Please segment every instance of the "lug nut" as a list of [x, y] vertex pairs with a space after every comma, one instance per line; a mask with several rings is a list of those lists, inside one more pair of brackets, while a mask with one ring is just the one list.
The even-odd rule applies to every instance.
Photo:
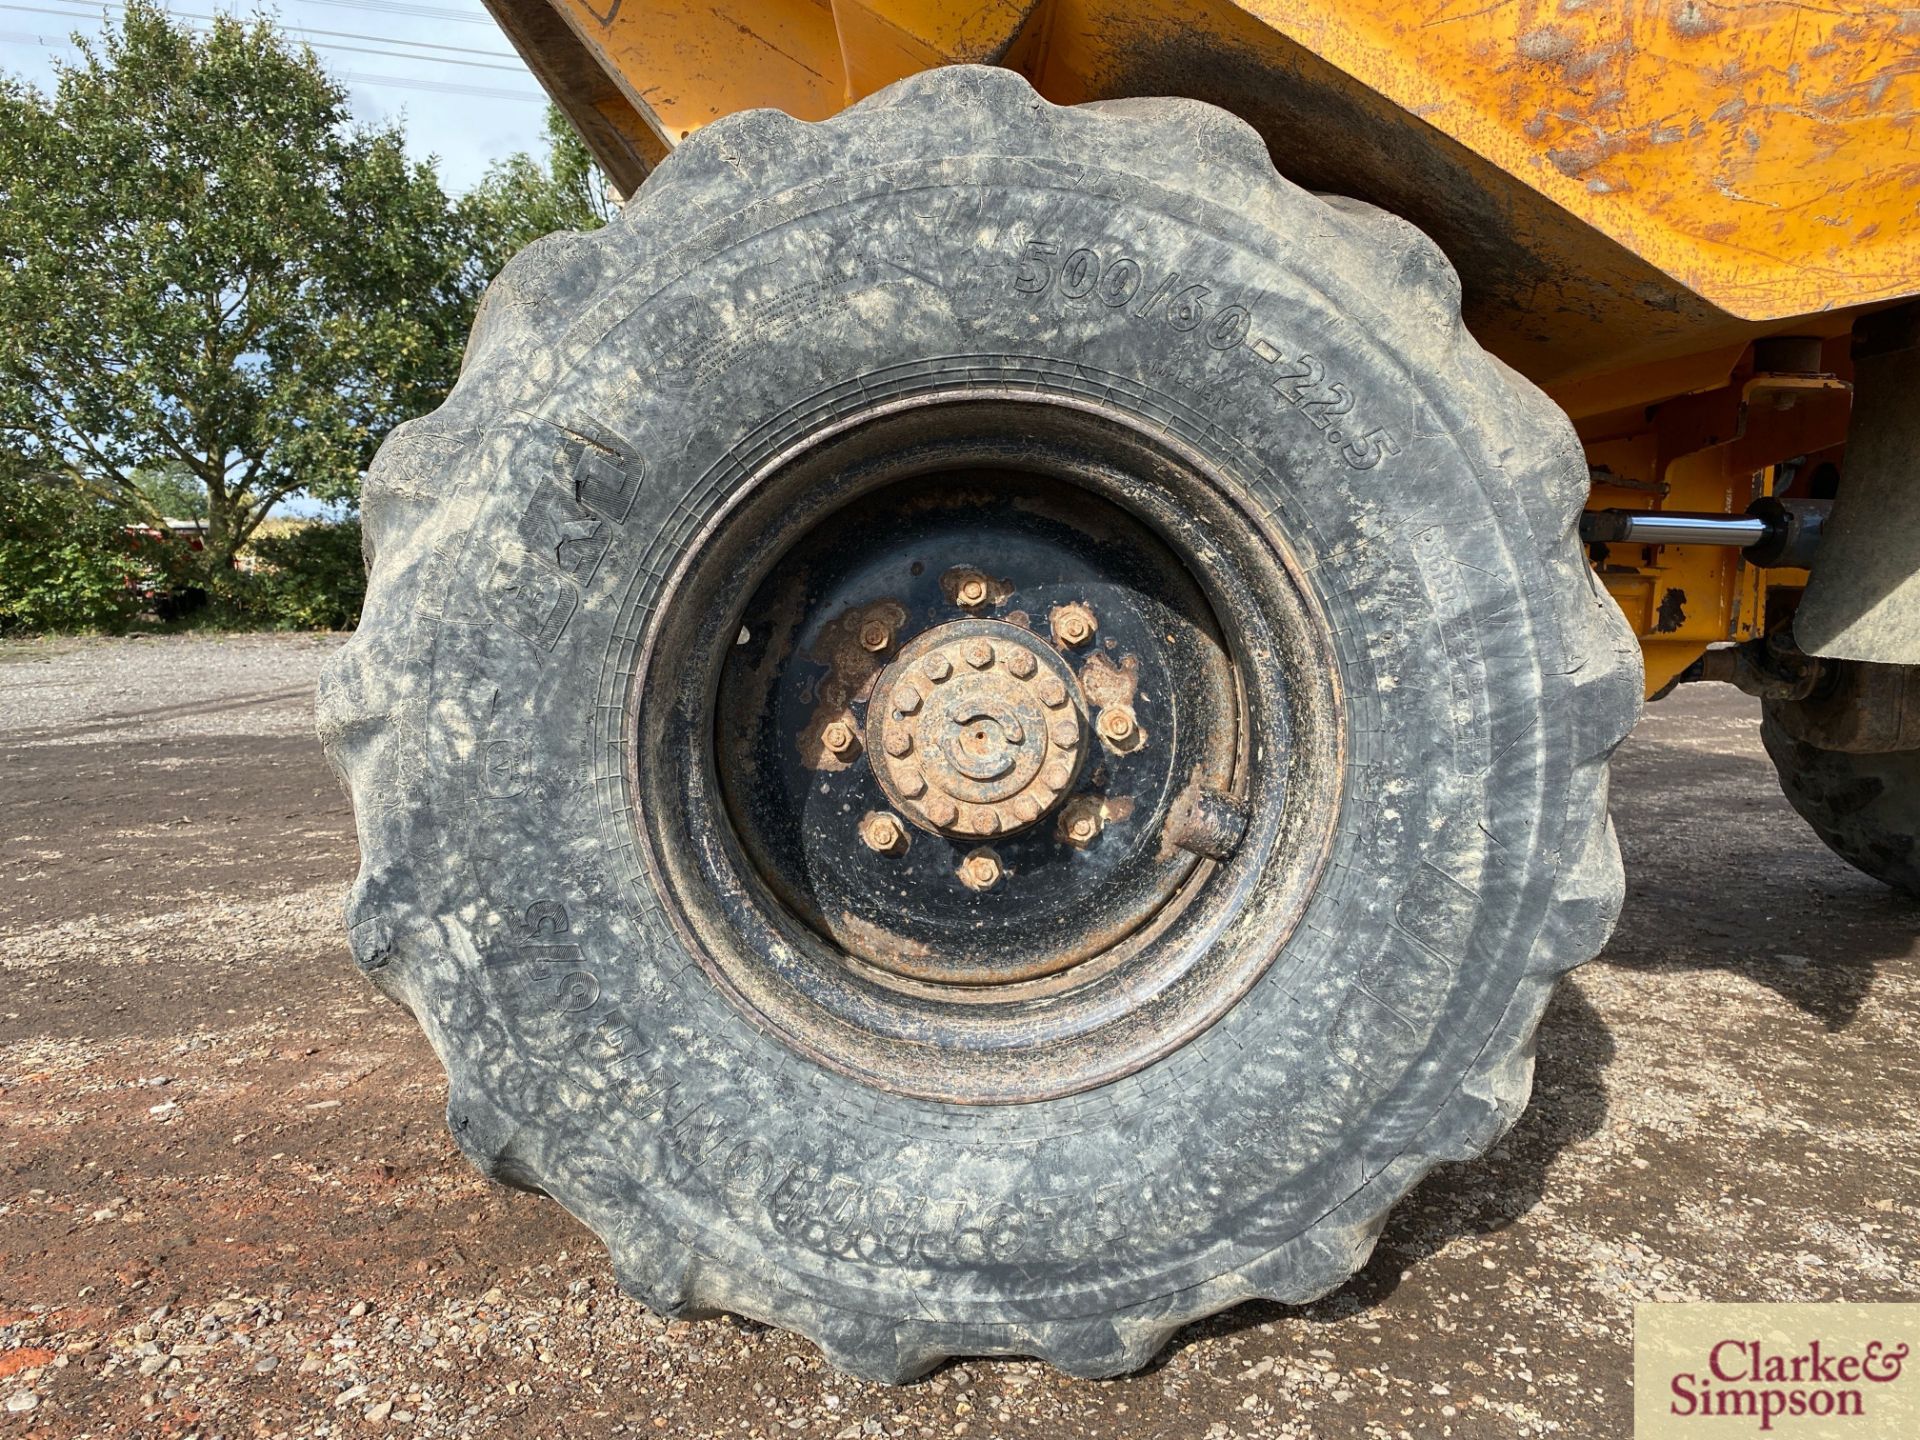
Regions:
[[1055, 721], [1050, 728], [1050, 737], [1054, 745], [1064, 749], [1072, 749], [1077, 747], [1080, 741], [1080, 728], [1078, 722], [1073, 720]]
[[907, 799], [916, 799], [925, 793], [927, 787], [924, 775], [916, 768], [907, 767], [895, 773], [894, 782], [900, 794]]
[[1038, 686], [1040, 696], [1044, 704], [1050, 708], [1058, 708], [1067, 702], [1067, 691], [1065, 685], [1056, 675], [1044, 676]]
[[861, 838], [868, 848], [880, 854], [899, 855], [907, 849], [909, 841], [904, 828], [895, 816], [887, 812], [871, 812], [863, 818], [860, 828]]
[[1036, 671], [1037, 663], [1034, 656], [1024, 648], [1014, 647], [1007, 653], [1006, 661], [1008, 669], [1016, 678], [1024, 680], [1032, 677]]
[[1016, 797], [1011, 804], [1017, 818], [1023, 823], [1031, 823], [1038, 819], [1041, 813], [1040, 803], [1030, 794], [1023, 794]]
[[958, 816], [957, 806], [951, 801], [942, 796], [935, 796], [926, 802], [925, 809], [928, 816], [936, 826], [946, 827], [952, 825]]
[[1098, 723], [1099, 732], [1103, 739], [1117, 747], [1128, 746], [1138, 737], [1138, 727], [1132, 712], [1124, 707], [1115, 706], [1102, 710]]
[[974, 851], [963, 860], [959, 868], [958, 876], [962, 883], [977, 891], [984, 891], [996, 885], [1002, 877], [1002, 868], [998, 857], [990, 850], [983, 849]]
[[897, 694], [894, 707], [896, 715], [904, 718], [914, 715], [921, 707], [923, 698], [917, 690], [907, 685], [902, 685]]
[[1051, 628], [1056, 641], [1066, 646], [1075, 647], [1087, 644], [1092, 638], [1097, 628], [1097, 622], [1092, 612], [1084, 605], [1072, 604], [1055, 609], [1051, 616]]
[[887, 753], [896, 758], [906, 757], [912, 750], [913, 746], [912, 736], [904, 729], [893, 729], [888, 733], [885, 743]]
[[1059, 827], [1060, 837], [1075, 848], [1083, 848], [1096, 840], [1105, 825], [1100, 803], [1092, 798], [1083, 796], [1072, 801], [1062, 811]]
[[854, 748], [857, 738], [851, 725], [843, 721], [832, 721], [825, 726], [821, 735], [822, 741], [828, 750], [835, 754], [844, 756]]
[[922, 665], [923, 672], [936, 683], [944, 682], [952, 673], [952, 665], [943, 654], [936, 653], [927, 656]]
[[977, 575], [967, 575], [959, 580], [955, 590], [955, 601], [963, 607], [972, 608], [984, 605], [989, 597], [989, 588], [985, 577]]
[[860, 643], [866, 651], [878, 653], [888, 648], [892, 640], [892, 629], [880, 620], [869, 620], [862, 625], [859, 634]]
[[992, 645], [984, 639], [977, 639], [968, 643], [965, 649], [965, 658], [973, 668], [984, 670], [992, 665], [994, 658], [994, 651]]

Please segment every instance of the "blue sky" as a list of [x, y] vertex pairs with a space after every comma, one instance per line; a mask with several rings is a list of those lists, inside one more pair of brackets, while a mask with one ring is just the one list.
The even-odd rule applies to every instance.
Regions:
[[[234, 4], [227, 0], [169, 0], [168, 8], [183, 18], [225, 13], [270, 15], [317, 51], [328, 68], [347, 86], [356, 118], [402, 120], [410, 149], [419, 157], [437, 156], [444, 185], [456, 193], [472, 186], [490, 162], [520, 149], [538, 153], [543, 147], [543, 94], [478, 0], [281, 0], [272, 4]], [[53, 81], [52, 60], [73, 55], [69, 32], [97, 34], [119, 6], [99, 0], [0, 0], [0, 68], [47, 90]]]

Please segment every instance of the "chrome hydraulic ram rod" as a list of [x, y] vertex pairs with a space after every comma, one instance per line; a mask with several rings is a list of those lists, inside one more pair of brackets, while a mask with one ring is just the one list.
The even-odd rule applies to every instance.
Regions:
[[1656, 511], [1644, 512], [1613, 509], [1585, 512], [1581, 522], [1581, 538], [1589, 544], [1692, 545], [1719, 545], [1743, 549], [1749, 562], [1762, 567], [1806, 567], [1811, 563], [1831, 501], [1784, 501], [1770, 497], [1756, 502], [1745, 516]]
[[1769, 531], [1765, 521], [1757, 517], [1615, 510], [1591, 512], [1583, 517], [1582, 536], [1589, 542], [1660, 545], [1669, 544], [1720, 545], [1747, 548], [1764, 539]]

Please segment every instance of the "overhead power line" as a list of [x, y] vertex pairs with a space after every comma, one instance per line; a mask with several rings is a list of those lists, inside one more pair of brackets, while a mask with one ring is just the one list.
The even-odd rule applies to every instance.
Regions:
[[[414, 40], [406, 37], [326, 30], [284, 23], [276, 17], [267, 17], [276, 28], [285, 31], [367, 41], [378, 41], [510, 60], [515, 58], [513, 51]], [[75, 13], [97, 15], [102, 8], [125, 9], [126, 0], [50, 0], [55, 4], [74, 7]], [[246, 22], [259, 17], [232, 11], [220, 17], [170, 9], [167, 13], [181, 19], [210, 22], [217, 18], [229, 18]], [[34, 13], [66, 15], [66, 10], [43, 9]], [[306, 3], [326, 3], [326, 0], [306, 0]], [[8, 6], [23, 9], [32, 8], [25, 6]]]
[[[494, 27], [495, 23], [489, 14], [428, 5], [401, 3], [390, 3], [386, 0], [302, 0], [302, 3], [388, 15], [433, 19]], [[114, 0], [96, 0], [92, 7], [97, 9], [100, 3], [114, 3]], [[73, 0], [74, 4], [84, 0]]]
[[[524, 101], [530, 103], [545, 103], [548, 97], [537, 91], [445, 81], [436, 81], [417, 76], [393, 76], [351, 71], [335, 72], [334, 78], [346, 82], [415, 90], [423, 92], [466, 95], [488, 98]], [[0, 29], [0, 42], [63, 47], [69, 43], [68, 36], [49, 36]], [[427, 59], [431, 57], [395, 57], [400, 58]]]
[[[445, 51], [457, 56], [488, 56], [508, 63], [490, 64], [475, 60], [448, 58], [435, 54], [414, 54], [409, 52], [334, 43], [322, 45], [315, 48], [426, 61], [523, 75], [526, 69], [509, 52], [410, 40], [399, 37], [334, 31], [295, 26], [279, 25], [279, 29], [288, 34], [329, 38], [334, 41], [353, 40], [374, 42], [378, 45], [400, 45], [412, 50]], [[78, 19], [83, 12], [14, 3], [0, 3], [0, 10]], [[211, 24], [219, 17], [183, 11], [169, 11], [177, 19]], [[120, 9], [118, 0], [99, 0]]]
[[548, 99], [543, 93], [489, 86], [437, 81], [414, 77], [397, 77], [348, 71], [341, 73], [336, 77], [344, 81], [418, 90], [425, 92], [456, 94], [489, 98], [510, 99], [544, 104]]
[[[510, 68], [518, 70], [524, 69], [513, 52], [475, 47], [448, 45], [443, 43], [419, 41], [397, 36], [363, 34], [358, 32], [343, 32], [305, 27], [278, 25], [279, 29], [291, 33], [332, 38], [386, 43], [469, 56], [491, 57], [498, 60], [513, 62]], [[217, 17], [173, 12], [181, 18], [210, 22]]]
[[305, 0], [309, 3], [346, 9], [444, 20], [483, 25], [492, 27], [495, 23], [491, 15], [427, 5], [400, 3], [388, 3], [384, 0]]
[[379, 56], [440, 65], [521, 75], [528, 72], [522, 64], [495, 64], [450, 57], [331, 42], [324, 42], [313, 47], [322, 51]]

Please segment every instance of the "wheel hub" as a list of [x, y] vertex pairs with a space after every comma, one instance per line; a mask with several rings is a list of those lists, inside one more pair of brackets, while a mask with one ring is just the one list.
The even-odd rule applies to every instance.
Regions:
[[924, 831], [948, 837], [978, 839], [1017, 832], [1037, 823], [1056, 808], [1080, 774], [1089, 738], [1085, 699], [1068, 661], [1031, 631], [993, 620], [959, 620], [935, 626], [910, 641], [878, 680], [868, 709], [869, 747], [879, 783], [900, 813]]
[[1238, 745], [1234, 679], [1208, 603], [1183, 563], [1139, 521], [1071, 484], [1005, 469], [909, 480], [873, 492], [804, 534], [748, 601], [718, 692], [720, 779], [735, 835], [783, 905], [867, 975], [974, 990], [976, 997], [1079, 967], [1138, 933], [1179, 895], [1201, 857], [1165, 828], [1183, 791], [1233, 773]]
[[1335, 816], [1337, 713], [1315, 619], [1267, 531], [1244, 516], [1221, 478], [1118, 420], [1050, 402], [957, 400], [910, 408], [857, 425], [767, 472], [710, 538], [696, 541], [634, 684], [639, 728], [632, 781], [647, 859], [717, 986], [799, 1052], [902, 1093], [979, 1104], [1071, 1093], [1136, 1070], [1202, 1031], [1254, 983], [1310, 896]]

